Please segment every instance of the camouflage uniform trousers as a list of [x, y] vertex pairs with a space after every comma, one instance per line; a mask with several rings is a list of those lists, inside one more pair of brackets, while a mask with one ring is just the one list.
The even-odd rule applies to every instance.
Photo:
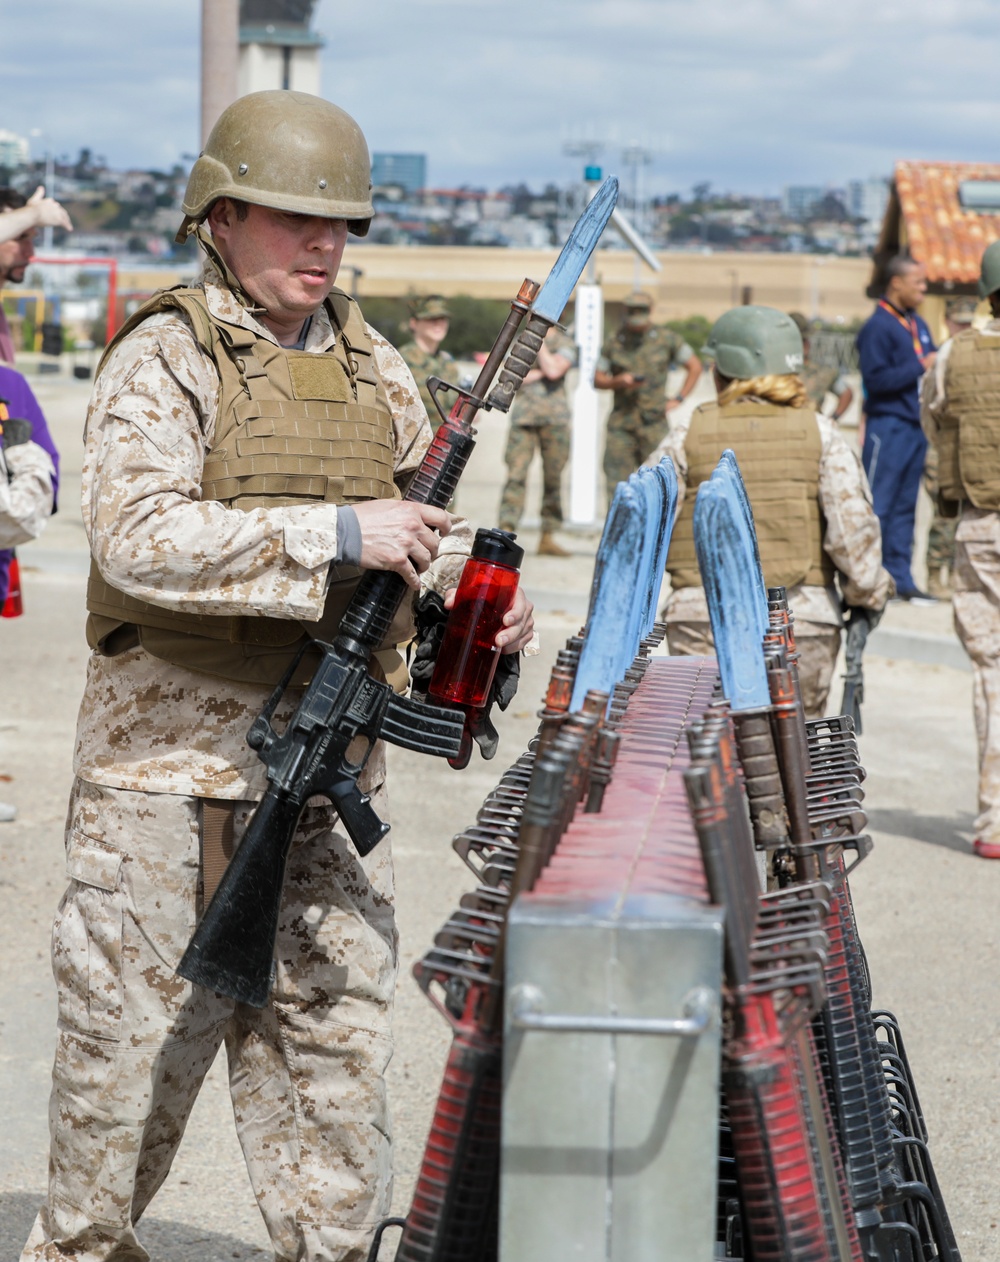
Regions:
[[[799, 656], [798, 674], [806, 719], [817, 719], [828, 715], [828, 696], [841, 641], [841, 632], [833, 628], [824, 628], [817, 634], [803, 634], [797, 623], [796, 648]], [[667, 626], [667, 640], [670, 655], [714, 655], [714, 644], [709, 623], [698, 622], [673, 622]]]
[[559, 527], [563, 519], [561, 496], [561, 476], [570, 455], [570, 433], [567, 425], [522, 426], [511, 424], [504, 455], [508, 473], [501, 497], [499, 513], [499, 527], [505, 530], [515, 530], [523, 513], [528, 472], [536, 450], [540, 453], [542, 464], [542, 484], [541, 521], [543, 532], [551, 532]]
[[617, 483], [626, 480], [658, 446], [668, 429], [669, 423], [666, 413], [654, 414], [620, 411], [616, 409], [612, 411], [608, 419], [603, 465], [607, 487], [608, 504], [611, 503]]
[[[50, 1107], [50, 1191], [22, 1255], [22, 1262], [147, 1262], [133, 1229], [168, 1173], [197, 1093], [221, 1043], [225, 1042], [237, 1129], [252, 1183], [278, 1262], [363, 1262], [374, 1227], [388, 1210], [391, 1190], [391, 1138], [383, 1078], [391, 1053], [391, 1010], [397, 962], [390, 851], [385, 841], [363, 862], [332, 825], [336, 817], [328, 804], [306, 808], [290, 852], [276, 950], [277, 974], [268, 1008], [254, 1009], [185, 982], [174, 970], [196, 924], [201, 897], [198, 799], [120, 790], [77, 781], [71, 798], [67, 832], [67, 867], [72, 881], [58, 908], [52, 936], [60, 1019]], [[254, 803], [236, 802], [235, 835], [240, 838]], [[385, 789], [373, 793], [374, 808], [386, 819]]]
[[958, 522], [954, 560], [953, 601], [955, 629], [971, 661], [973, 672], [973, 706], [978, 745], [979, 782], [976, 836], [986, 842], [1000, 843], [1000, 512], [984, 511], [967, 506]]

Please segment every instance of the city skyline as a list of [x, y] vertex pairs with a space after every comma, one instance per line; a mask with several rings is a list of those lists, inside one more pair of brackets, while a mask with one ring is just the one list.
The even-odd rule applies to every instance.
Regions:
[[[843, 1], [833, 8], [814, 0], [761, 0], [740, 6], [715, 0], [546, 0], [540, 5], [511, 0], [500, 10], [460, 0], [377, 0], [360, 12], [319, 0], [313, 26], [324, 38], [321, 91], [357, 117], [374, 152], [427, 153], [430, 186], [566, 183], [580, 174], [586, 141], [604, 141], [597, 162], [631, 180], [621, 152], [633, 146], [650, 157], [637, 168], [645, 193], [684, 192], [706, 180], [717, 190], [778, 197], [785, 185], [833, 185], [890, 173], [896, 158], [989, 159], [993, 152], [997, 108], [985, 86], [1000, 34], [987, 0], [945, 6], [926, 0]], [[197, 150], [199, 0], [92, 1], [84, 7], [39, 0], [34, 6], [6, 12], [0, 66], [6, 87], [0, 126], [31, 139], [33, 157], [48, 151], [71, 157], [86, 146], [116, 167], [168, 168]]]

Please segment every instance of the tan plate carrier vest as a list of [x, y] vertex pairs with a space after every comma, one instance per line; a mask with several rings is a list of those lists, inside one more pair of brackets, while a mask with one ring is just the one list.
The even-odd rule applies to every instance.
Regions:
[[697, 489], [712, 473], [724, 449], [731, 448], [736, 456], [753, 509], [761, 561], [766, 585], [791, 587], [801, 584], [827, 586], [834, 580], [835, 568], [821, 546], [826, 526], [817, 500], [822, 440], [814, 410], [740, 400], [723, 407], [708, 402], [694, 411], [685, 444], [688, 468], [684, 501], [672, 535], [667, 564], [674, 589], [702, 585], [694, 544], [693, 515]]
[[[375, 368], [373, 348], [357, 303], [335, 289], [325, 304], [338, 335], [335, 347], [323, 354], [287, 350], [243, 327], [219, 320], [210, 313], [202, 289], [178, 287], [155, 294], [127, 321], [106, 350], [102, 365], [117, 344], [152, 314], [175, 310], [187, 315], [199, 343], [214, 360], [221, 382], [211, 448], [205, 456], [201, 496], [243, 511], [311, 503], [349, 504], [376, 498], [400, 498], [393, 479], [394, 433], [391, 409]], [[334, 567], [323, 616], [316, 624], [269, 617], [201, 615], [177, 612], [132, 598], [106, 583], [92, 560], [88, 591], [88, 643], [111, 654], [139, 641], [154, 656], [194, 670], [240, 682], [275, 684], [307, 638], [331, 640], [362, 572], [355, 567]], [[384, 674], [399, 683], [399, 655], [388, 651], [377, 655]], [[307, 654], [294, 682], [307, 683], [314, 657]], [[412, 628], [394, 626], [392, 643], [407, 639]]]
[[945, 368], [946, 409], [938, 419], [937, 445], [939, 462], [939, 497], [945, 501], [969, 501], [977, 508], [994, 511], [1000, 509], [1000, 336], [969, 330], [955, 335]]

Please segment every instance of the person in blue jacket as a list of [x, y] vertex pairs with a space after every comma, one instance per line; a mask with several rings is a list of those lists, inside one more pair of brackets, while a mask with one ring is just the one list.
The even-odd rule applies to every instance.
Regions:
[[892, 257], [885, 270], [887, 281], [883, 297], [856, 337], [865, 396], [866, 423], [862, 461], [872, 492], [875, 511], [882, 526], [882, 563], [893, 577], [898, 597], [906, 600], [931, 600], [915, 583], [911, 571], [915, 509], [928, 444], [920, 423], [919, 391], [922, 375], [932, 367], [937, 351], [926, 322], [915, 311], [926, 293], [926, 277], [922, 264], [907, 256]]

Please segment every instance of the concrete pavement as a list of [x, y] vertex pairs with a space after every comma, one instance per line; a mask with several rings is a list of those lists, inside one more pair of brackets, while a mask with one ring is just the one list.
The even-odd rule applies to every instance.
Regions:
[[[957, 645], [948, 627], [948, 610], [893, 606], [872, 641], [866, 664], [865, 732], [862, 745], [875, 850], [851, 881], [878, 1002], [895, 1010], [902, 1024], [931, 1134], [931, 1149], [966, 1262], [1000, 1258], [994, 1162], [998, 1155], [996, 1042], [998, 1020], [996, 904], [1000, 895], [1000, 868], [970, 854], [977, 788], [969, 677], [947, 653], [928, 663], [906, 653], [913, 636], [931, 637], [931, 651]], [[3, 626], [4, 663], [0, 729], [0, 797], [20, 805], [20, 820], [0, 827], [2, 938], [0, 958], [0, 1259], [16, 1259], [45, 1185], [46, 1105], [56, 1015], [48, 962], [49, 923], [64, 884], [61, 828], [69, 788], [74, 722], [87, 658], [83, 635], [86, 546], [78, 511], [79, 440], [87, 399], [86, 384], [42, 379], [37, 389], [64, 455], [63, 506], [43, 540], [22, 552], [26, 614]], [[531, 555], [537, 535], [526, 529], [525, 585], [537, 604], [544, 652], [526, 663], [519, 695], [501, 720], [502, 746], [496, 764], [477, 761], [463, 774], [399, 750], [390, 752], [402, 959], [396, 1018], [397, 1052], [389, 1071], [397, 1141], [395, 1212], [406, 1212], [449, 1042], [449, 1031], [410, 979], [409, 968], [473, 880], [449, 848], [450, 836], [471, 821], [482, 798], [530, 737], [553, 655], [584, 614], [597, 532], [565, 535], [575, 555], [565, 561]], [[217, 1063], [198, 1104], [173, 1172], [154, 1203], [140, 1233], [156, 1262], [217, 1262], [270, 1257], [239, 1153], [221, 1063]], [[459, 508], [479, 522], [494, 521], [502, 474], [504, 421], [487, 416], [459, 497]]]

